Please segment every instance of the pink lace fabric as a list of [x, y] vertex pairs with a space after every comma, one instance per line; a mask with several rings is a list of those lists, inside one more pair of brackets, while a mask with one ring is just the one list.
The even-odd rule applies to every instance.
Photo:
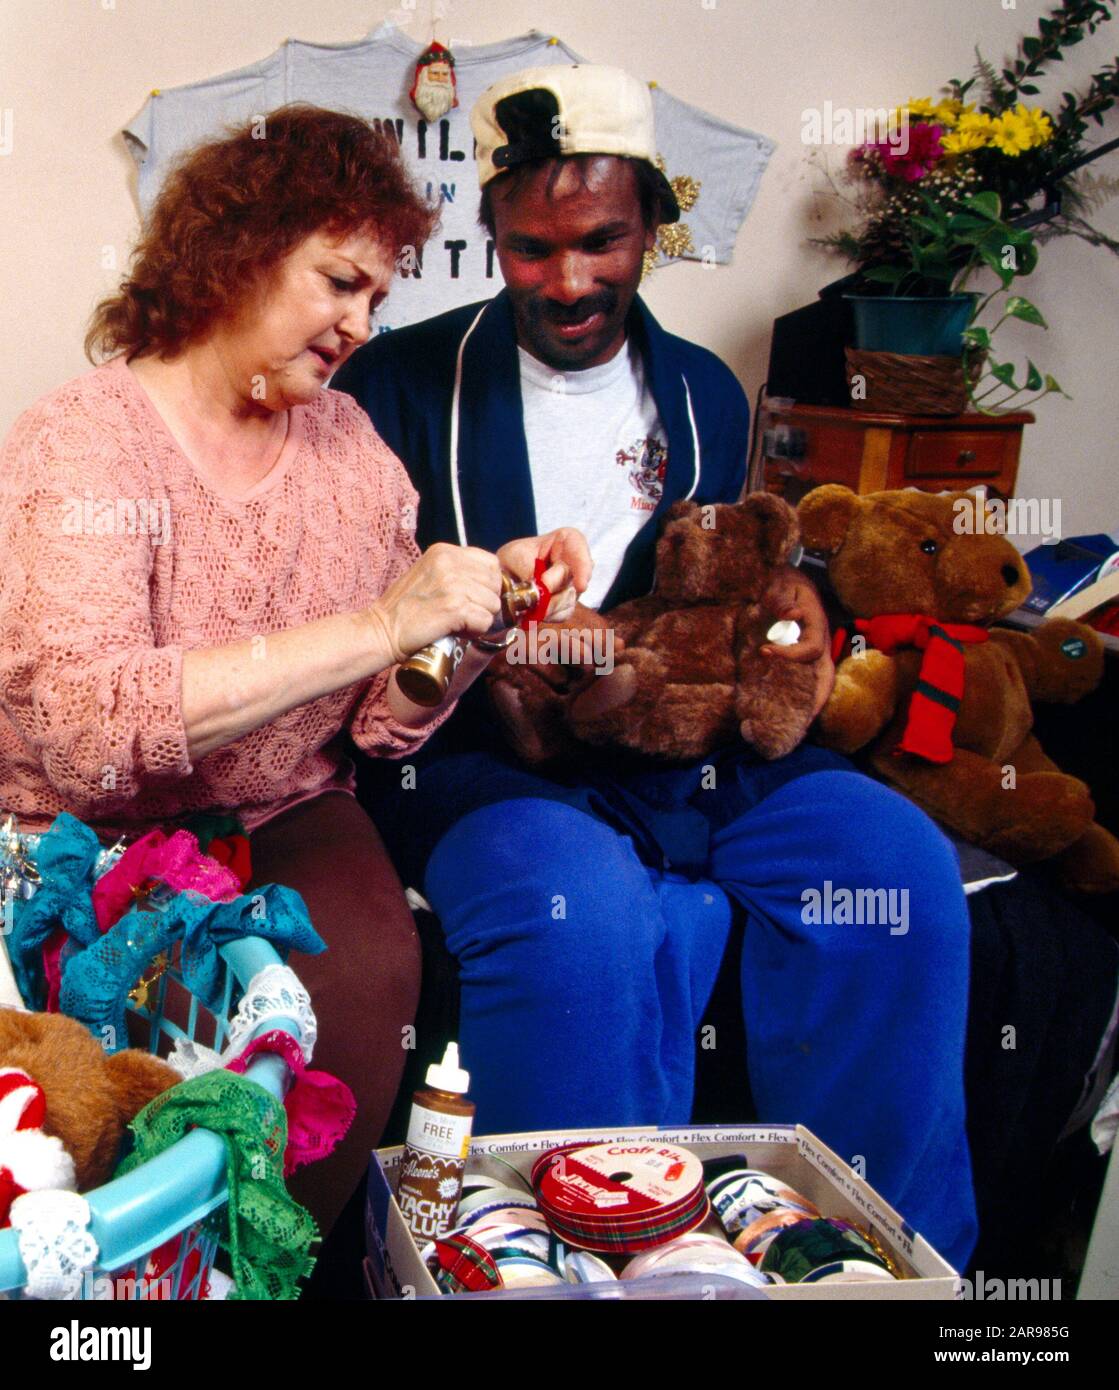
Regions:
[[197, 473], [121, 355], [56, 389], [18, 417], [0, 456], [0, 802], [30, 830], [44, 830], [61, 809], [72, 812], [102, 833], [135, 835], [198, 809], [235, 808], [249, 831], [288, 805], [331, 786], [348, 786], [352, 775], [339, 738], [347, 729], [363, 751], [398, 757], [418, 747], [449, 712], [415, 729], [395, 721], [386, 701], [387, 672], [306, 703], [191, 764], [181, 710], [182, 653], [247, 640], [266, 657], [268, 635], [324, 616], [363, 610], [414, 563], [417, 496], [404, 470], [352, 398], [326, 388], [312, 403], [291, 410], [288, 444], [272, 471], [243, 497], [230, 497]]
[[176, 891], [192, 890], [213, 901], [231, 901], [241, 892], [240, 880], [234, 872], [200, 851], [197, 839], [191, 832], [181, 829], [168, 836], [162, 830], [154, 829], [126, 849], [114, 865], [94, 885], [91, 897], [98, 928], [104, 934], [134, 902], [133, 890], [147, 879], [156, 879]]
[[308, 1069], [300, 1045], [291, 1034], [279, 1029], [267, 1032], [249, 1043], [241, 1054], [228, 1063], [226, 1069], [243, 1074], [252, 1056], [263, 1050], [279, 1054], [293, 1074], [294, 1082], [284, 1101], [288, 1124], [288, 1141], [284, 1159], [284, 1177], [290, 1176], [300, 1167], [328, 1156], [347, 1133], [356, 1113], [356, 1102], [352, 1092], [345, 1083], [326, 1072]]

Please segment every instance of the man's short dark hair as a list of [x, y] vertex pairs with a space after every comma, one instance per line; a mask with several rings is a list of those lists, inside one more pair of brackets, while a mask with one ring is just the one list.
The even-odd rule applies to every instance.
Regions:
[[[501, 197], [505, 197], [522, 187], [530, 175], [547, 163], [552, 166], [547, 185], [548, 196], [551, 196], [564, 164], [576, 163], [585, 186], [587, 161], [605, 157], [597, 154], [582, 154], [566, 156], [520, 164], [491, 180], [482, 190], [478, 221], [491, 237], [495, 236], [492, 197], [496, 186]], [[623, 156], [608, 156], [621, 159], [634, 168], [643, 225], [647, 229], [654, 229], [664, 221], [661, 193], [661, 176], [647, 161]]]

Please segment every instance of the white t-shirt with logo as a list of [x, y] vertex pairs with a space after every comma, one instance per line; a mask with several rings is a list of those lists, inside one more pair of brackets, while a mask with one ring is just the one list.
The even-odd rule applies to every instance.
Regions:
[[539, 534], [564, 526], [574, 526], [586, 535], [594, 563], [591, 584], [580, 600], [588, 607], [598, 608], [616, 577], [629, 543], [646, 522], [662, 496], [667, 458], [667, 437], [648, 387], [641, 357], [628, 340], [608, 363], [577, 371], [560, 371], [547, 366], [518, 346], [525, 432]]

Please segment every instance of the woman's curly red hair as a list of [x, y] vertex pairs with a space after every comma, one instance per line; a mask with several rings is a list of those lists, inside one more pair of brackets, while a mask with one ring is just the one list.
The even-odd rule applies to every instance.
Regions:
[[205, 335], [220, 318], [232, 317], [296, 246], [314, 232], [372, 235], [398, 258], [406, 245], [421, 249], [434, 228], [439, 212], [422, 198], [403, 164], [394, 130], [349, 114], [304, 104], [291, 104], [231, 129], [227, 137], [200, 145], [182, 155], [167, 175], [118, 291], [96, 305], [85, 341], [86, 357], [155, 353], [169, 359]]

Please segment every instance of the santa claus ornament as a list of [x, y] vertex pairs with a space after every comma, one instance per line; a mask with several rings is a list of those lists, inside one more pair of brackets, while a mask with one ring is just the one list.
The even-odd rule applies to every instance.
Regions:
[[10, 1225], [9, 1214], [12, 1202], [27, 1191], [47, 1189], [74, 1189], [75, 1171], [73, 1161], [60, 1139], [44, 1133], [42, 1129], [46, 1114], [46, 1103], [42, 1088], [25, 1072], [17, 1068], [0, 1068], [0, 1229]]
[[434, 122], [458, 105], [454, 69], [455, 60], [450, 50], [434, 39], [420, 55], [417, 61], [414, 80], [409, 94], [414, 105], [429, 122]]

